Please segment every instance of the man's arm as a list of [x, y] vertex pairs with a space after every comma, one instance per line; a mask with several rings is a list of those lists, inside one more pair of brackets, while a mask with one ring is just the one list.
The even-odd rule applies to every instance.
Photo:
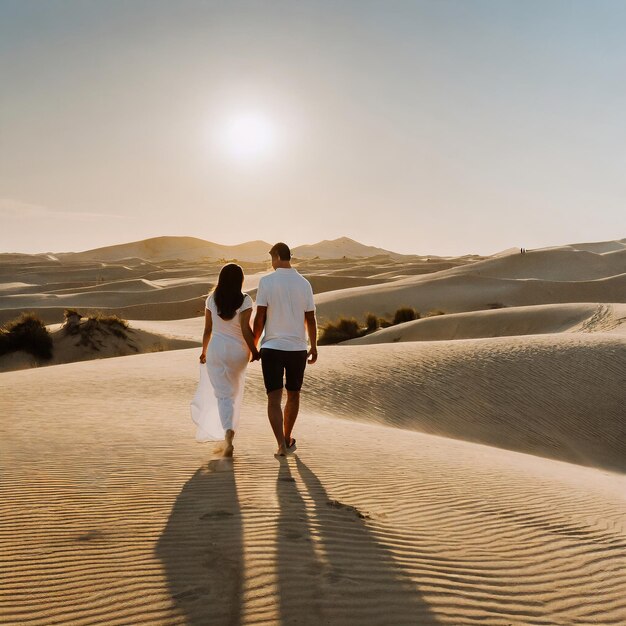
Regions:
[[310, 348], [308, 352], [308, 363], [311, 364], [315, 363], [318, 355], [317, 350], [317, 322], [314, 310], [305, 312], [305, 320], [310, 344]]
[[254, 341], [257, 345], [260, 338], [264, 328], [266, 322], [267, 312], [267, 306], [261, 306], [257, 305], [257, 308], [253, 324], [253, 329]]

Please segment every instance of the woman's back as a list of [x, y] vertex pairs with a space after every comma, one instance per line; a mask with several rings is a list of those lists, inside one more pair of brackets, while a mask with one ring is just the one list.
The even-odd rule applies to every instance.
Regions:
[[245, 345], [245, 340], [241, 329], [240, 318], [240, 313], [253, 307], [253, 303], [251, 298], [248, 294], [244, 294], [243, 303], [236, 311], [232, 319], [225, 320], [220, 317], [215, 303], [213, 293], [206, 299], [206, 308], [211, 311], [212, 323], [212, 334], [237, 340]]

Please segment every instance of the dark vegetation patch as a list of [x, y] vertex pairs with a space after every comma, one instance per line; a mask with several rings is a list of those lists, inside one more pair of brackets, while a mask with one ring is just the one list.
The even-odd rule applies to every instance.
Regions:
[[0, 330], [0, 356], [18, 351], [24, 351], [43, 361], [51, 359], [53, 346], [52, 339], [42, 320], [33, 313], [22, 313], [18, 318], [7, 323]]
[[84, 317], [77, 311], [72, 309], [67, 309], [64, 314], [65, 320], [62, 328], [65, 333], [77, 337], [78, 341], [75, 346], [85, 346], [97, 351], [105, 345], [104, 338], [111, 334], [120, 339], [127, 341], [129, 346], [137, 352], [139, 350], [133, 344], [128, 334], [129, 325], [127, 321], [116, 315], [106, 315], [99, 313], [94, 314]]
[[[378, 317], [372, 313], [367, 313], [365, 317], [364, 323], [360, 323], [355, 317], [349, 318], [341, 317], [337, 320], [322, 326], [318, 342], [321, 345], [329, 345], [364, 336], [374, 332], [380, 328], [384, 328], [414, 320], [420, 319], [420, 313], [412, 307], [402, 307], [397, 309], [391, 320], [384, 317]], [[433, 311], [428, 315], [441, 315], [446, 312], [439, 310]]]
[[420, 314], [412, 307], [403, 307], [396, 310], [393, 319], [393, 325], [415, 320], [420, 318]]

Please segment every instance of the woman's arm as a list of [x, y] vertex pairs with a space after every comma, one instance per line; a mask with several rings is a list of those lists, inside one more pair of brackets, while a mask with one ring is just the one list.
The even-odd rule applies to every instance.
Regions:
[[250, 321], [252, 309], [250, 308], [240, 312], [240, 321], [242, 333], [247, 345], [251, 353], [251, 361], [259, 360], [260, 355], [256, 347], [255, 337], [254, 336], [250, 325]]
[[206, 363], [206, 353], [211, 335], [212, 331], [212, 315], [210, 309], [205, 309], [205, 325], [203, 334], [202, 345], [202, 352], [199, 359], [201, 363]]

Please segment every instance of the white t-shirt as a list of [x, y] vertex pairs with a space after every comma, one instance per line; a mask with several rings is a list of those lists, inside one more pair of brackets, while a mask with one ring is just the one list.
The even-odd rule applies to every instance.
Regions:
[[229, 320], [225, 320], [219, 317], [216, 304], [212, 293], [206, 300], [206, 309], [210, 310], [212, 315], [212, 334], [219, 335], [236, 339], [245, 344], [245, 340], [241, 329], [240, 320], [240, 313], [245, 310], [253, 308], [253, 303], [251, 298], [248, 294], [244, 294], [244, 299], [242, 304], [237, 310], [233, 318]]
[[271, 274], [263, 277], [259, 283], [256, 300], [257, 306], [267, 306], [267, 313], [264, 336], [261, 342], [261, 347], [289, 351], [298, 351], [307, 350], [307, 338], [305, 324], [305, 312], [315, 311], [315, 307], [311, 285], [307, 279], [302, 276], [293, 268], [278, 268]]

